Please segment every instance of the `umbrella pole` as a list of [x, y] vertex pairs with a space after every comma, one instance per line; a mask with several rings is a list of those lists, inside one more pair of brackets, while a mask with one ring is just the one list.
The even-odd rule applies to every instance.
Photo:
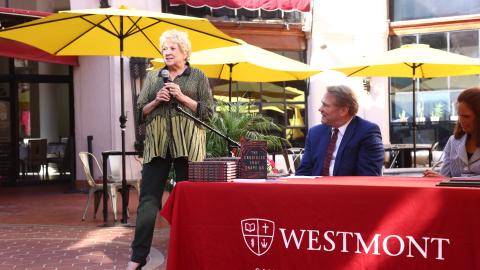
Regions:
[[123, 224], [127, 223], [128, 216], [127, 215], [127, 210], [128, 204], [127, 200], [128, 196], [128, 189], [126, 181], [126, 167], [125, 144], [125, 131], [127, 119], [125, 115], [124, 108], [124, 78], [123, 71], [124, 61], [123, 56], [120, 57], [121, 87], [121, 115], [119, 120], [120, 122], [121, 133], [122, 167], [122, 217], [121, 221]]
[[232, 78], [233, 64], [229, 63], [231, 64], [228, 64], [229, 68], [229, 103], [231, 103], [232, 91]]
[[415, 63], [412, 68], [413, 68], [412, 84], [413, 100], [413, 119], [412, 123], [413, 135], [413, 167], [416, 168], [416, 135], [417, 131], [416, 118], [416, 98], [415, 91], [416, 87], [415, 82], [416, 84], [415, 74], [415, 70], [417, 66], [415, 66]]
[[126, 180], [126, 167], [125, 144], [125, 131], [127, 119], [125, 115], [124, 106], [124, 72], [123, 45], [124, 45], [123, 40], [123, 16], [120, 16], [120, 74], [121, 82], [120, 86], [121, 94], [121, 115], [119, 120], [120, 122], [121, 133], [122, 167], [122, 216], [121, 223], [126, 225], [128, 218], [127, 214], [128, 200], [128, 190]]

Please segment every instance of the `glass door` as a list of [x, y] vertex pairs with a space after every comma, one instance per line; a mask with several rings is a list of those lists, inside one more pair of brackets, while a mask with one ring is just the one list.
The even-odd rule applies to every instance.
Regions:
[[[70, 110], [70, 95], [68, 83], [41, 83], [21, 82], [17, 83], [18, 103], [18, 116], [19, 152], [20, 168], [19, 173], [20, 179], [28, 179], [49, 180], [61, 178], [70, 175], [70, 164], [72, 164], [69, 144], [71, 135]], [[46, 149], [40, 150], [41, 156], [32, 156], [31, 141], [46, 140]]]

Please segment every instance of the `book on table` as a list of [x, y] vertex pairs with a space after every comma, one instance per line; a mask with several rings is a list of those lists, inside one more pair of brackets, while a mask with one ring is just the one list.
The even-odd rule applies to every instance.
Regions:
[[479, 175], [475, 175], [473, 176], [469, 176], [453, 177], [446, 180], [442, 181], [437, 184], [439, 186], [448, 186], [469, 187], [480, 187], [480, 177]]
[[195, 162], [189, 162], [188, 175], [188, 179], [191, 181], [225, 181], [233, 179], [237, 177], [237, 165], [235, 161], [205, 160], [207, 161]]

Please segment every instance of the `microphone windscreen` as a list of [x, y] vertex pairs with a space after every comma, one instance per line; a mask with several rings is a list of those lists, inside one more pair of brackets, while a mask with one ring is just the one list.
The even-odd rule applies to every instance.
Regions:
[[164, 84], [165, 83], [169, 81], [169, 71], [166, 69], [162, 69], [161, 72], [161, 74], [160, 74], [163, 79]]

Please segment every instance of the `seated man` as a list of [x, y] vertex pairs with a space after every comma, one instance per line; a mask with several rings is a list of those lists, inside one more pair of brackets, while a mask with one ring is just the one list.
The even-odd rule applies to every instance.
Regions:
[[329, 176], [370, 176], [381, 175], [384, 158], [384, 150], [380, 130], [378, 125], [356, 116], [358, 109], [358, 103], [352, 90], [346, 86], [340, 85], [327, 87], [327, 91], [322, 100], [322, 104], [319, 109], [322, 116], [322, 124], [312, 127], [309, 131], [306, 139], [305, 150], [300, 166], [296, 171], [296, 175], [300, 175], [315, 176], [320, 175]]

